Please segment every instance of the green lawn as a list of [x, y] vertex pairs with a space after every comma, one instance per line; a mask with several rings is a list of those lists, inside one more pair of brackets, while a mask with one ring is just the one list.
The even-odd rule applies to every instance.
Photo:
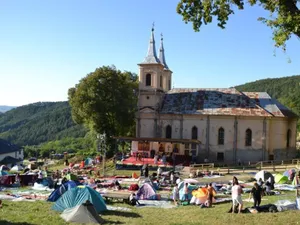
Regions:
[[[277, 224], [299, 224], [299, 211], [290, 211], [275, 213], [245, 214], [232, 214], [227, 212], [230, 207], [230, 203], [218, 204], [211, 208], [202, 209], [197, 206], [181, 206], [171, 209], [149, 208], [138, 208], [132, 207], [126, 204], [116, 203], [112, 206], [121, 206], [133, 209], [129, 212], [125, 211], [108, 211], [102, 214], [102, 218], [109, 224], [135, 224], [139, 225], [144, 224], [182, 224], [186, 225], [195, 224], [208, 224], [212, 225], [225, 224]], [[68, 224], [61, 219], [58, 212], [52, 210], [51, 207], [53, 203], [43, 201], [31, 202], [20, 202], [4, 201], [3, 207], [0, 211], [0, 225], [11, 224], [21, 224], [52, 225], [59, 225]], [[267, 201], [263, 201], [263, 204], [274, 202], [281, 199], [294, 199], [294, 192], [289, 192], [291, 193], [280, 196], [266, 196]], [[245, 206], [251, 206], [251, 203], [245, 203]]]

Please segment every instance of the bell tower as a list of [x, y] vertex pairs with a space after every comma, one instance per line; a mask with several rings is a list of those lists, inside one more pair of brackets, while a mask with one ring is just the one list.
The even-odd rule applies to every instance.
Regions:
[[159, 52], [159, 58], [157, 57], [155, 44], [154, 31], [154, 27], [153, 25], [151, 32], [147, 55], [142, 63], [138, 64], [139, 66], [139, 109], [148, 108], [152, 109], [156, 111], [159, 107], [164, 93], [171, 89], [171, 81], [172, 71], [168, 67], [166, 63], [164, 52], [163, 42], [163, 38], [161, 34], [161, 42]]

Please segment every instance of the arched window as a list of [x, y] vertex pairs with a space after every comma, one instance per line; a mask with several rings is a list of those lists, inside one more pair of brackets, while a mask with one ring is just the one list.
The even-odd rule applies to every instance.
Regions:
[[218, 133], [218, 145], [224, 145], [224, 128], [220, 127], [222, 128], [219, 128]]
[[160, 77], [160, 87], [163, 87], [163, 78], [161, 74]]
[[172, 128], [169, 124], [166, 128], [166, 138], [167, 138], [171, 139], [172, 137]]
[[252, 144], [252, 133], [251, 129], [248, 128], [246, 131], [245, 136], [245, 146], [251, 146]]
[[196, 126], [195, 125], [192, 129], [192, 138], [190, 139], [194, 139], [197, 140], [198, 138], [198, 130]]
[[146, 86], [151, 86], [151, 74], [146, 74]]
[[291, 131], [292, 130], [288, 129], [286, 139], [287, 139], [286, 144], [287, 149], [289, 146], [290, 148]]

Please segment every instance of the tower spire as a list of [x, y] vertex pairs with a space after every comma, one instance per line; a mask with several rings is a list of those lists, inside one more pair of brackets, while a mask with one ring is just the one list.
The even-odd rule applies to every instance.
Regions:
[[169, 70], [169, 69], [166, 63], [164, 52], [163, 41], [163, 35], [161, 32], [161, 41], [160, 46], [159, 59], [160, 63], [164, 66], [165, 69]]
[[149, 64], [155, 63], [159, 63], [159, 59], [157, 57], [155, 45], [154, 32], [154, 22], [152, 25], [150, 40], [148, 48], [148, 51], [146, 56], [143, 62], [144, 63], [151, 63]]

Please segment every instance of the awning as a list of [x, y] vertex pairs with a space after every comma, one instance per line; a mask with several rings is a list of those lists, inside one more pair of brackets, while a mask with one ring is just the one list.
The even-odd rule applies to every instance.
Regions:
[[164, 142], [177, 143], [188, 144], [192, 143], [196, 144], [200, 144], [202, 143], [198, 140], [188, 139], [178, 139], [160, 138], [156, 138], [138, 137], [114, 137], [112, 138], [121, 141], [131, 141], [148, 142]]

